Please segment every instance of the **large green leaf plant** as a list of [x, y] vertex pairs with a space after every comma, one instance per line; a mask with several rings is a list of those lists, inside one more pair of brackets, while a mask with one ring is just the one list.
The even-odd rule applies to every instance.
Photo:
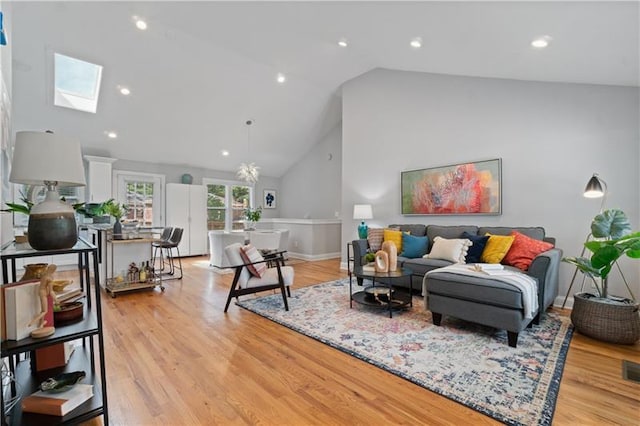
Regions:
[[608, 277], [615, 264], [618, 269], [634, 302], [635, 298], [620, 268], [617, 264], [617, 260], [624, 255], [634, 259], [640, 259], [640, 232], [632, 232], [630, 223], [624, 212], [618, 209], [609, 209], [595, 216], [591, 224], [591, 234], [595, 240], [586, 241], [584, 245], [592, 254], [590, 258], [582, 257], [571, 257], [563, 258], [563, 261], [573, 264], [581, 271], [592, 279], [598, 292], [599, 297], [608, 298]]

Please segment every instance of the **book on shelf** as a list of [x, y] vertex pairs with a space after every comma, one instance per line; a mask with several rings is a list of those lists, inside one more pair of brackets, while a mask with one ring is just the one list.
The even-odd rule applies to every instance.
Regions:
[[2, 287], [4, 302], [5, 338], [9, 340], [20, 340], [29, 336], [31, 332], [37, 328], [39, 324], [28, 325], [41, 311], [40, 299], [39, 294], [40, 280], [33, 280], [6, 285]]
[[80, 287], [73, 287], [69, 288], [65, 288], [62, 292], [56, 293], [56, 297], [55, 304], [61, 304], [61, 303], [74, 301], [74, 300], [84, 296], [84, 294]]
[[53, 393], [49, 392], [38, 391], [22, 399], [22, 408], [23, 412], [36, 413], [57, 416], [63, 416], [79, 406], [93, 396], [93, 385], [85, 384], [76, 384], [66, 391]]
[[62, 343], [56, 344], [36, 349], [34, 358], [32, 358], [34, 365], [32, 367], [37, 371], [41, 371], [65, 366], [68, 362], [75, 349], [73, 342], [64, 342]]

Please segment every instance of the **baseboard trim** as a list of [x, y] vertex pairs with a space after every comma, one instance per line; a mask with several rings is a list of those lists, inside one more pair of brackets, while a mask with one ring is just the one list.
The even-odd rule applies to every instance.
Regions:
[[288, 251], [286, 255], [288, 257], [309, 261], [315, 261], [332, 259], [342, 257], [340, 252], [329, 253], [325, 253], [316, 255], [311, 255], [299, 253]]
[[[563, 303], [565, 297], [560, 295], [556, 297], [554, 301], [553, 306], [558, 308], [562, 308]], [[574, 301], [573, 297], [571, 296], [567, 298], [567, 300], [565, 306], [566, 309], [572, 309]]]

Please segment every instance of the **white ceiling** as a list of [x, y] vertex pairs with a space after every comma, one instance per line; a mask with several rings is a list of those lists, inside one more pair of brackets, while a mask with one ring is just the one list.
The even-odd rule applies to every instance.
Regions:
[[[279, 177], [341, 121], [340, 84], [376, 67], [460, 75], [543, 81], [639, 86], [639, 3], [628, 2], [317, 2], [13, 2], [9, 19], [13, 60], [13, 130], [52, 130], [79, 138], [88, 152], [126, 159], [195, 166], [232, 172], [241, 161], [257, 161], [264, 175]], [[52, 106], [52, 52], [56, 51], [104, 66], [101, 95], [96, 115]], [[530, 48], [531, 39], [544, 35], [553, 37], [550, 46], [542, 51]], [[143, 17], [149, 24], [145, 32], [135, 28], [132, 15]], [[418, 35], [424, 40], [422, 49], [411, 49], [408, 42]], [[132, 95], [124, 97], [116, 91], [119, 84], [132, 88]], [[274, 80], [278, 71], [287, 75], [287, 84], [280, 85]], [[115, 130], [120, 137], [112, 141], [105, 136], [107, 130]], [[245, 120], [254, 119], [249, 142]], [[336, 45], [341, 36], [350, 42], [346, 49]], [[229, 157], [220, 156], [222, 148], [232, 151]]]

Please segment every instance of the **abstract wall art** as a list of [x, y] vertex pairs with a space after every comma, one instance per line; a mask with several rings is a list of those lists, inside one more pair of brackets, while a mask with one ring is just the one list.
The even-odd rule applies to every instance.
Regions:
[[501, 215], [501, 159], [488, 160], [417, 170], [401, 172], [402, 215]]

